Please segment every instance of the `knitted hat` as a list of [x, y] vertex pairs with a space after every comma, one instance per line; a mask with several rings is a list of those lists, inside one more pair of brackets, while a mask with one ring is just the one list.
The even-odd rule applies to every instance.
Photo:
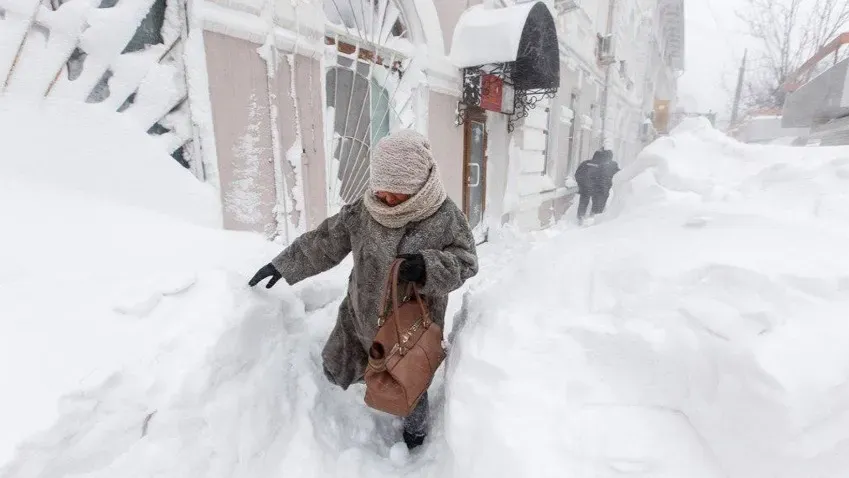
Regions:
[[391, 134], [381, 139], [374, 148], [370, 164], [370, 187], [372, 191], [384, 191], [393, 193], [414, 195], [420, 191], [429, 178], [434, 162], [429, 143], [426, 137], [413, 130], [403, 130]]

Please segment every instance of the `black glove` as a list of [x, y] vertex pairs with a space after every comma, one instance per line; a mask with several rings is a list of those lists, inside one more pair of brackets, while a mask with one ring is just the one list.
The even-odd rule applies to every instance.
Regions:
[[271, 277], [266, 286], [267, 290], [271, 288], [282, 278], [282, 274], [270, 263], [260, 268], [249, 282], [249, 286], [253, 287], [266, 278]]
[[404, 260], [399, 267], [399, 277], [405, 281], [424, 285], [426, 280], [426, 269], [424, 257], [420, 254], [404, 254], [397, 257]]

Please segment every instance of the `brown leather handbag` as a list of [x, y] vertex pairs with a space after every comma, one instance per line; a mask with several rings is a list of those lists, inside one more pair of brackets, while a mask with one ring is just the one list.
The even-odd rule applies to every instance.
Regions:
[[411, 413], [430, 384], [445, 355], [442, 345], [443, 333], [440, 326], [432, 322], [428, 309], [414, 284], [409, 284], [404, 295], [399, 297], [398, 285], [400, 265], [404, 260], [395, 260], [390, 268], [383, 296], [383, 313], [378, 319], [379, 328], [369, 351], [369, 359], [364, 379], [366, 384], [365, 402], [368, 406], [397, 416], [406, 417]]

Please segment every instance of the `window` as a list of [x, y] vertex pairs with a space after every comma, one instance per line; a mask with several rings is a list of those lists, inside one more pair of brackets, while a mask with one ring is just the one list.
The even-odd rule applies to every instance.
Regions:
[[557, 136], [552, 132], [556, 131], [552, 127], [551, 121], [552, 115], [552, 108], [550, 107], [545, 108], [546, 120], [546, 127], [543, 131], [545, 138], [545, 149], [543, 153], [544, 157], [543, 169], [540, 174], [545, 175], [549, 173], [551, 169], [551, 164], [553, 153], [552, 142], [552, 138]]
[[341, 199], [342, 203], [351, 203], [364, 193], [369, 178], [368, 165], [372, 146], [390, 131], [390, 94], [378, 81], [371, 77], [369, 65], [346, 58], [340, 57], [337, 65], [330, 68], [327, 73], [326, 83], [327, 95], [327, 112], [332, 122], [332, 148], [331, 153], [334, 160], [336, 184], [334, 199]]
[[554, 176], [556, 163], [558, 154], [558, 139], [560, 127], [560, 117], [557, 105], [559, 102], [554, 98], [546, 110], [546, 128], [544, 132], [546, 136], [546, 146], [544, 154], [545, 158], [544, 167], [542, 173], [544, 175]]
[[326, 78], [326, 122], [328, 165], [328, 204], [331, 213], [359, 198], [366, 191], [369, 177], [369, 160], [374, 144], [392, 131], [413, 126], [415, 116], [412, 111], [415, 86], [404, 81], [404, 72], [411, 62], [407, 55], [411, 44], [403, 11], [395, 0], [324, 0], [324, 9], [327, 20], [325, 42], [328, 46]]

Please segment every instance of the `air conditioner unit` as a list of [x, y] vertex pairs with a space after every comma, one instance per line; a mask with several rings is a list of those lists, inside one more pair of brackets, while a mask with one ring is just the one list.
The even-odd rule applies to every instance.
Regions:
[[576, 10], [581, 7], [581, 0], [554, 0], [554, 7], [557, 15], [562, 15]]
[[611, 65], [615, 62], [614, 39], [612, 34], [604, 35], [598, 34], [598, 60], [601, 65], [606, 66]]

